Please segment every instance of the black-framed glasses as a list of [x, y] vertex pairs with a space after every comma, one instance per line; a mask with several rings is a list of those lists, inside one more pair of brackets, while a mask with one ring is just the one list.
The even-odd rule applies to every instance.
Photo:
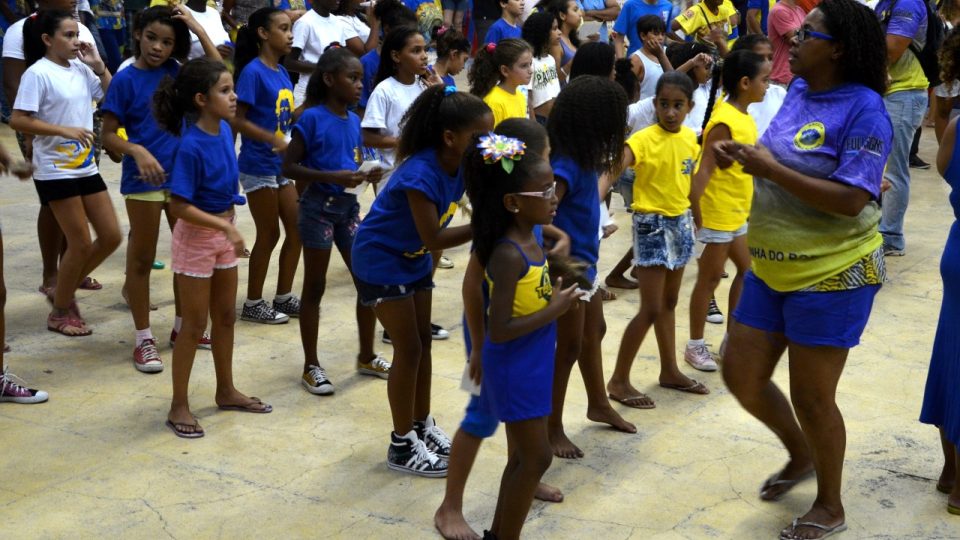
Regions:
[[803, 42], [808, 38], [812, 38], [819, 39], [827, 41], [833, 41], [835, 38], [831, 35], [815, 31], [810, 29], [806, 27], [802, 27], [797, 31], [796, 37], [798, 42]]
[[556, 182], [554, 182], [549, 188], [543, 191], [531, 192], [517, 192], [513, 194], [515, 195], [541, 198], [544, 199], [550, 199], [554, 197], [556, 193]]

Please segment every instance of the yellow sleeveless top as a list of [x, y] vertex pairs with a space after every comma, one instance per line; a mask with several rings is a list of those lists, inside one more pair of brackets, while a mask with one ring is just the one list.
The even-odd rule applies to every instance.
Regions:
[[[726, 169], [715, 168], [700, 202], [703, 227], [720, 231], [735, 231], [747, 223], [753, 196], [753, 176], [743, 172], [742, 164], [736, 163]], [[723, 124], [729, 128], [733, 140], [744, 145], [755, 145], [758, 139], [758, 132], [755, 122], [750, 115], [739, 111], [727, 101], [722, 101], [715, 108], [703, 133], [703, 140], [706, 141], [710, 132], [716, 125]]]
[[[513, 302], [512, 317], [519, 317], [533, 314], [545, 308], [549, 303], [552, 293], [552, 287], [549, 274], [549, 267], [545, 254], [541, 262], [537, 263], [530, 261], [517, 244], [508, 240], [504, 240], [515, 246], [527, 264], [526, 272], [518, 279]], [[489, 293], [492, 297], [493, 289], [493, 282], [485, 271], [485, 278], [487, 282]]]

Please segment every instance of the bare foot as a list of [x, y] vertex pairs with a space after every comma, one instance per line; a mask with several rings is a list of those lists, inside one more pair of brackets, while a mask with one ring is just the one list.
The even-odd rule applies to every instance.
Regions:
[[564, 498], [562, 491], [560, 489], [542, 482], [540, 482], [537, 487], [534, 495], [535, 499], [541, 500], [541, 501], [558, 503], [562, 502]]
[[635, 425], [623, 419], [619, 413], [610, 406], [609, 401], [606, 401], [606, 407], [601, 406], [596, 408], [588, 407], [587, 418], [592, 421], [607, 424], [619, 431], [636, 434], [637, 430]]
[[622, 275], [616, 275], [610, 274], [605, 279], [605, 284], [610, 287], [624, 289], [637, 289], [639, 286], [637, 282]]
[[558, 431], [551, 430], [549, 434], [549, 440], [555, 456], [566, 459], [577, 459], [581, 458], [585, 455], [582, 450], [571, 442], [562, 429], [561, 427]]
[[791, 460], [781, 470], [770, 477], [764, 482], [760, 489], [760, 499], [766, 501], [774, 501], [778, 500], [800, 482], [814, 476], [814, 466], [810, 460]]
[[434, 517], [435, 526], [443, 538], [449, 540], [480, 540], [481, 538], [469, 525], [465, 520], [461, 511], [446, 506], [443, 503], [437, 510]]
[[796, 518], [792, 524], [781, 531], [780, 536], [781, 540], [815, 540], [846, 529], [845, 516], [842, 509], [838, 512], [831, 512], [822, 507], [815, 506], [805, 514]]

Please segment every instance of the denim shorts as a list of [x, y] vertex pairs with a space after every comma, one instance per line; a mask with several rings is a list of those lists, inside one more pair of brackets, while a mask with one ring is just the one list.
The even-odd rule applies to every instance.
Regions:
[[735, 238], [746, 235], [748, 231], [748, 225], [746, 223], [739, 228], [733, 231], [723, 231], [707, 228], [701, 228], [696, 231], [696, 240], [705, 244], [716, 244], [731, 243]]
[[630, 211], [633, 200], [633, 191], [635, 180], [635, 171], [633, 168], [629, 168], [624, 170], [617, 182], [616, 186], [618, 191], [623, 199], [625, 207]]
[[290, 183], [290, 179], [277, 175], [270, 175], [264, 176], [239, 173], [239, 181], [245, 193], [250, 193], [263, 188], [270, 188], [277, 189]]
[[356, 279], [357, 290], [361, 305], [368, 307], [374, 307], [382, 302], [399, 300], [411, 297], [417, 292], [425, 290], [430, 290], [434, 288], [434, 285], [431, 274], [428, 274], [423, 277], [411, 283], [396, 285], [382, 285], [369, 283], [359, 279]]
[[694, 249], [693, 221], [689, 210], [676, 217], [668, 217], [657, 214], [633, 212], [634, 265], [644, 267], [663, 266], [672, 271], [685, 266], [692, 256]]
[[849, 349], [857, 345], [868, 321], [875, 295], [879, 289], [880, 285], [869, 285], [850, 290], [823, 292], [781, 292], [771, 289], [750, 270], [745, 277], [741, 296], [733, 316], [740, 323], [766, 332], [783, 333], [790, 342], [806, 346], [826, 346]]
[[355, 194], [313, 194], [306, 192], [299, 200], [298, 229], [303, 247], [311, 249], [330, 250], [335, 244], [340, 252], [349, 252], [353, 244], [353, 240], [360, 223], [359, 213], [360, 207]]

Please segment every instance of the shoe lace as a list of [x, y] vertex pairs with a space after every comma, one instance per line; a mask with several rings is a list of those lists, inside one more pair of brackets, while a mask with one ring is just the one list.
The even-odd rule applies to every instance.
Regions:
[[425, 437], [430, 437], [437, 446], [444, 448], [449, 448], [451, 442], [448, 436], [437, 426], [433, 425], [425, 429], [424, 432]]
[[382, 357], [378, 355], [373, 359], [372, 359], [370, 363], [373, 367], [386, 371], [391, 370], [392, 364], [388, 362]]
[[14, 394], [28, 389], [25, 381], [21, 379], [5, 368], [0, 379], [0, 395], [7, 394]]
[[314, 382], [319, 383], [327, 380], [327, 377], [325, 371], [322, 367], [316, 366], [312, 366], [308, 372]]
[[429, 450], [422, 440], [418, 439], [412, 446], [412, 451], [416, 456], [418, 461], [428, 462], [431, 466], [435, 466], [439, 459], [436, 454]]
[[160, 359], [154, 340], [144, 340], [141, 344], [140, 348], [142, 360], [147, 361], [159, 361]]

